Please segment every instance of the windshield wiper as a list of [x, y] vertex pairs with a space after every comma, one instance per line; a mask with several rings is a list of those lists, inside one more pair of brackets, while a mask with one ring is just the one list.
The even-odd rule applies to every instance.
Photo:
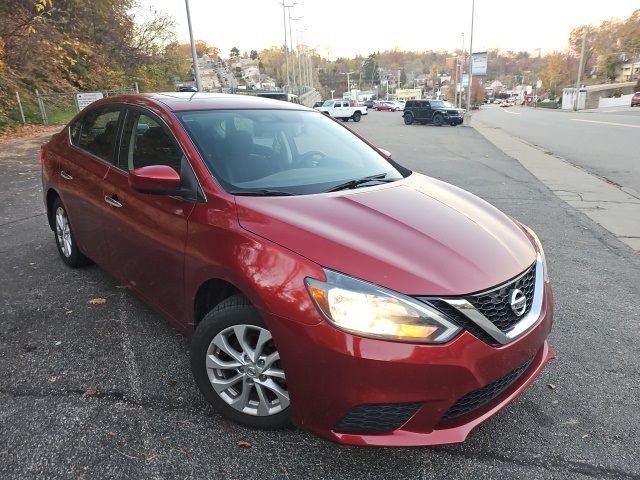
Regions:
[[358, 179], [351, 180], [337, 185], [325, 191], [326, 192], [333, 192], [341, 190], [349, 189], [353, 189], [359, 186], [359, 185], [367, 183], [371, 181], [392, 182], [396, 179], [385, 179], [388, 173], [381, 173], [379, 174], [372, 175]]
[[227, 192], [234, 195], [243, 196], [293, 196], [296, 194], [288, 192], [278, 190], [266, 189], [249, 189], [245, 190], [231, 190]]

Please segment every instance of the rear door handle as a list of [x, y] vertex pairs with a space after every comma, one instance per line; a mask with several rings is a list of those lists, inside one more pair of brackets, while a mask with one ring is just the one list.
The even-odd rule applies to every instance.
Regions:
[[104, 199], [106, 203], [113, 207], [119, 208], [123, 207], [123, 204], [118, 201], [116, 196], [115, 198], [111, 196], [107, 195], [104, 198]]
[[73, 176], [67, 171], [62, 170], [60, 173], [60, 176], [65, 179], [68, 180], [72, 180], [73, 178]]

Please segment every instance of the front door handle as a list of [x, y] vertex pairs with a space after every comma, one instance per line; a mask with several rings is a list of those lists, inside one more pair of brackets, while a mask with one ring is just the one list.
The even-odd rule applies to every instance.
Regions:
[[119, 202], [115, 196], [114, 197], [107, 195], [104, 197], [104, 201], [108, 204], [113, 207], [119, 208], [123, 207], [123, 204]]
[[72, 180], [73, 178], [73, 177], [70, 173], [70, 172], [62, 170], [60, 173], [60, 176], [65, 179], [68, 180]]

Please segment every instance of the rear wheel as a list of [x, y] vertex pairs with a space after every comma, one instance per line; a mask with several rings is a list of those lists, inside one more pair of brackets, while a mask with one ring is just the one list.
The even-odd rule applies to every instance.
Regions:
[[433, 124], [437, 126], [442, 126], [443, 122], [443, 118], [442, 114], [438, 113], [436, 113], [433, 117]]
[[264, 324], [257, 311], [244, 295], [235, 295], [223, 301], [204, 317], [194, 333], [191, 346], [191, 366], [196, 383], [207, 400], [225, 417], [247, 426], [272, 429], [285, 427], [290, 424], [289, 396], [283, 368], [280, 362], [280, 357], [270, 331]]
[[352, 119], [355, 121], [353, 122], [358, 122], [362, 119], [361, 118], [362, 115], [360, 111], [355, 111], [352, 117]]
[[412, 114], [410, 113], [408, 113], [404, 115], [404, 121], [405, 125], [410, 125], [413, 123], [414, 119]]
[[66, 265], [73, 268], [81, 267], [90, 264], [91, 260], [84, 255], [78, 247], [74, 236], [66, 209], [59, 198], [56, 198], [52, 205], [52, 209], [54, 224], [54, 229], [56, 244], [60, 256]]

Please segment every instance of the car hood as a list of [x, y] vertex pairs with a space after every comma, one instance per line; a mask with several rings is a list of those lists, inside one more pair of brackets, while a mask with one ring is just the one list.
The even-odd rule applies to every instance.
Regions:
[[407, 179], [379, 186], [323, 194], [287, 197], [236, 197], [240, 225], [245, 229], [291, 250], [325, 267], [410, 295], [459, 295], [477, 292], [497, 285], [519, 274], [533, 263], [536, 253], [531, 241], [512, 219], [478, 197], [451, 185], [413, 172]]

